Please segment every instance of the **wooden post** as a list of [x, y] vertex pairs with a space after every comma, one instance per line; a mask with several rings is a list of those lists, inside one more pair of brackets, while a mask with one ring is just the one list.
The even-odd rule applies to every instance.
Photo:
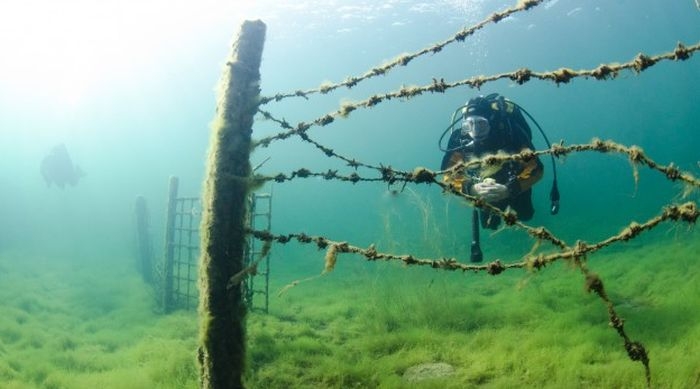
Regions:
[[174, 243], [175, 231], [175, 224], [177, 208], [177, 200], [179, 180], [176, 176], [171, 176], [169, 182], [169, 186], [167, 208], [165, 238], [165, 254], [163, 268], [163, 284], [162, 307], [165, 313], [169, 312], [173, 306], [173, 277], [174, 257], [175, 241]]
[[200, 314], [200, 338], [198, 352], [198, 360], [200, 368], [200, 386], [204, 389], [224, 389], [243, 388], [245, 356], [245, 321], [246, 310], [241, 285], [228, 286], [232, 277], [244, 269], [246, 197], [248, 193], [251, 168], [249, 160], [253, 119], [257, 111], [260, 91], [259, 83], [260, 77], [259, 71], [266, 28], [262, 21], [247, 21], [242, 24], [238, 38], [226, 63], [219, 85], [216, 116], [213, 123], [203, 197], [203, 217], [200, 231], [202, 251], [199, 264]]
[[142, 275], [143, 280], [149, 284], [153, 284], [153, 272], [152, 259], [153, 253], [150, 233], [149, 218], [146, 200], [143, 196], [137, 196], [135, 203], [135, 210], [137, 229], [138, 259], [138, 268]]

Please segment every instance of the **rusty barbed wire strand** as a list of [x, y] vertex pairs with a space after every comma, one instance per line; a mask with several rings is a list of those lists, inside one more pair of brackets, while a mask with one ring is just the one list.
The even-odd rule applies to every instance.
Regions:
[[304, 91], [300, 90], [287, 93], [279, 93], [273, 96], [261, 98], [260, 104], [264, 105], [272, 101], [276, 102], [291, 97], [301, 97], [306, 98], [310, 95], [319, 93], [326, 94], [342, 87], [352, 88], [361, 82], [380, 75], [384, 75], [397, 66], [406, 66], [413, 60], [424, 55], [439, 53], [445, 47], [450, 44], [463, 41], [470, 36], [490, 23], [496, 23], [518, 12], [525, 11], [530, 9], [544, 2], [544, 0], [519, 0], [515, 6], [500, 12], [495, 12], [483, 20], [470, 27], [464, 28], [452, 37], [442, 42], [440, 42], [413, 53], [400, 55], [395, 59], [390, 62], [371, 69], [361, 76], [352, 76], [341, 82], [334, 84], [324, 84], [316, 88]]
[[[622, 64], [616, 63], [603, 64], [594, 69], [573, 70], [568, 68], [561, 68], [555, 71], [545, 72], [537, 72], [524, 68], [514, 71], [487, 76], [477, 76], [467, 79], [450, 83], [434, 78], [431, 84], [423, 86], [405, 86], [396, 91], [373, 95], [365, 100], [353, 103], [347, 102], [342, 104], [338, 110], [324, 115], [310, 122], [299, 122], [295, 127], [282, 120], [278, 120], [286, 131], [256, 141], [255, 146], [267, 147], [273, 141], [285, 139], [293, 135], [299, 135], [304, 133], [314, 126], [325, 126], [334, 122], [336, 118], [348, 116], [354, 111], [360, 108], [370, 108], [382, 102], [394, 99], [409, 99], [427, 93], [442, 93], [455, 87], [466, 86], [477, 89], [487, 83], [503, 79], [509, 79], [519, 84], [523, 84], [534, 79], [545, 81], [552, 81], [558, 84], [567, 83], [576, 78], [582, 77], [587, 78], [592, 77], [598, 80], [615, 79], [622, 70], [631, 70], [640, 73], [657, 63], [664, 60], [687, 60], [700, 49], [700, 42], [690, 46], [686, 46], [679, 42], [674, 50], [654, 56], [649, 56], [640, 52], [634, 59]], [[265, 112], [264, 117], [272, 117], [269, 113]]]
[[[262, 241], [273, 241], [280, 244], [285, 244], [295, 240], [303, 244], [316, 244], [319, 249], [325, 249], [330, 245], [335, 245], [337, 253], [347, 253], [358, 254], [365, 257], [369, 261], [381, 260], [388, 261], [400, 261], [407, 265], [427, 266], [432, 268], [452, 271], [459, 270], [466, 272], [486, 272], [492, 275], [497, 275], [509, 269], [528, 269], [539, 270], [559, 260], [572, 260], [583, 257], [618, 242], [627, 241], [638, 236], [645, 231], [649, 231], [666, 221], [682, 221], [694, 225], [700, 215], [696, 202], [690, 201], [679, 205], [670, 205], [665, 207], [660, 214], [640, 224], [633, 222], [619, 233], [604, 240], [591, 244], [579, 241], [573, 246], [565, 246], [564, 251], [547, 254], [529, 254], [519, 261], [504, 263], [501, 259], [496, 259], [489, 263], [476, 265], [464, 263], [453, 257], [446, 257], [438, 259], [420, 258], [410, 254], [397, 254], [378, 252], [374, 244], [367, 248], [363, 248], [344, 242], [337, 241], [321, 236], [314, 236], [303, 233], [275, 234], [268, 231], [247, 229], [247, 233]], [[531, 232], [531, 235], [537, 237], [542, 227], [522, 226]]]
[[[443, 174], [454, 173], [462, 169], [496, 165], [511, 161], [527, 162], [536, 156], [551, 154], [556, 157], [564, 156], [576, 152], [592, 151], [597, 152], [613, 152], [627, 155], [634, 169], [638, 165], [642, 165], [659, 172], [672, 181], [681, 181], [692, 186], [700, 188], [700, 180], [691, 173], [682, 171], [674, 164], [664, 165], [657, 163], [644, 153], [643, 149], [637, 146], [626, 146], [611, 140], [602, 140], [598, 138], [593, 138], [590, 143], [565, 146], [561, 143], [552, 145], [552, 148], [538, 151], [524, 150], [519, 153], [509, 155], [505, 154], [493, 154], [480, 159], [475, 159], [457, 164], [449, 169], [438, 171], [434, 174]], [[633, 173], [636, 181], [638, 179], [638, 173], [636, 169]]]
[[[634, 169], [639, 164], [661, 173], [671, 181], [681, 181], [689, 185], [700, 188], [700, 179], [690, 173], [681, 170], [673, 164], [663, 165], [653, 161], [639, 146], [626, 146], [610, 140], [592, 139], [590, 143], [565, 146], [561, 143], [552, 145], [551, 149], [535, 151], [527, 150], [514, 154], [493, 154], [461, 162], [448, 169], [434, 171], [419, 166], [410, 172], [398, 170], [382, 165], [376, 166], [345, 157], [305, 136], [304, 138], [321, 149], [328, 157], [335, 157], [347, 162], [348, 166], [356, 169], [360, 167], [378, 171], [382, 178], [368, 178], [362, 177], [355, 173], [348, 175], [339, 174], [337, 170], [330, 170], [326, 172], [313, 172], [305, 168], [298, 169], [289, 174], [280, 173], [273, 176], [257, 175], [256, 179], [262, 181], [273, 181], [280, 183], [298, 178], [319, 177], [326, 179], [336, 179], [353, 183], [385, 181], [389, 184], [400, 182], [429, 183], [438, 182], [436, 177], [447, 174], [453, 174], [465, 169], [472, 169], [484, 166], [492, 166], [511, 161], [526, 162], [538, 156], [551, 154], [556, 157], [566, 156], [575, 152], [593, 151], [598, 152], [612, 152], [627, 155]], [[639, 178], [635, 172], [635, 179]]]
[[326, 156], [336, 158], [346, 162], [347, 165], [355, 169], [362, 167], [370, 169], [378, 170], [382, 170], [381, 164], [379, 167], [361, 162], [353, 158], [346, 157], [337, 153], [332, 149], [321, 144], [310, 138], [307, 133], [300, 133], [299, 136], [302, 140], [311, 144], [315, 147], [322, 151]]
[[594, 292], [603, 302], [606, 306], [608, 313], [609, 323], [623, 340], [625, 349], [629, 358], [633, 361], [638, 361], [643, 364], [645, 371], [645, 379], [648, 388], [651, 388], [651, 371], [649, 363], [648, 353], [642, 343], [638, 341], [632, 341], [624, 329], [624, 320], [617, 312], [612, 301], [605, 290], [603, 282], [597, 274], [589, 270], [585, 262], [586, 257], [580, 257], [576, 259], [577, 265], [585, 277], [585, 288], [588, 293]]

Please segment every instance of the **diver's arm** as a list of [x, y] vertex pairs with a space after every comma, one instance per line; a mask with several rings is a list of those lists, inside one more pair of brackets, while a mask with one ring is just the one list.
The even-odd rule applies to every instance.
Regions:
[[494, 202], [516, 197], [529, 189], [543, 177], [543, 166], [539, 158], [536, 157], [526, 162], [513, 163], [496, 174], [485, 178], [476, 182], [469, 186], [470, 193], [481, 197], [490, 202]]
[[[461, 169], [448, 172], [446, 172], [443, 177], [443, 182], [451, 186], [456, 190], [461, 191], [464, 183], [466, 179], [463, 169]], [[457, 151], [446, 152], [443, 158], [441, 166], [441, 170], [446, 170], [451, 168], [463, 162], [464, 158], [462, 152]]]
[[458, 163], [462, 161], [462, 156], [460, 152], [458, 151], [449, 151], [444, 154], [444, 155], [442, 159], [441, 166], [441, 170], [445, 170], [450, 168]]
[[542, 178], [544, 170], [543, 165], [539, 158], [536, 157], [528, 161], [521, 163], [520, 170], [518, 174], [511, 177], [506, 185], [508, 187], [510, 197], [515, 196], [529, 189]]

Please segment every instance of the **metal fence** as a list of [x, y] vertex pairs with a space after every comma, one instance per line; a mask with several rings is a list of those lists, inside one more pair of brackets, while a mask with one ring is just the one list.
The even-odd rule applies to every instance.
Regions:
[[[148, 222], [148, 214], [144, 198], [140, 196], [136, 198], [136, 214], [139, 269], [143, 274], [144, 280], [152, 284], [155, 290], [160, 308], [165, 313], [178, 309], [195, 309], [198, 304], [198, 264], [200, 252], [200, 237], [199, 230], [202, 212], [201, 198], [197, 197], [178, 197], [179, 179], [171, 176], [169, 183], [167, 210], [165, 225], [165, 240], [164, 253], [162, 261], [153, 260], [153, 253]], [[268, 312], [269, 302], [270, 254], [261, 260], [262, 253], [261, 242], [251, 236], [247, 241], [245, 254], [246, 267], [258, 261], [256, 274], [249, 274], [241, 284], [244, 289], [245, 302], [249, 310]], [[271, 227], [272, 211], [272, 193], [251, 193], [248, 200], [247, 225], [251, 230], [269, 231]]]

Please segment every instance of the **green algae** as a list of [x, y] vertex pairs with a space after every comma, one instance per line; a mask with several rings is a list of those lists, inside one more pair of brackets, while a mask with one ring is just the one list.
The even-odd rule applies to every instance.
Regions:
[[[642, 368], [629, 360], [617, 335], [608, 327], [605, 309], [596, 297], [585, 292], [581, 274], [563, 262], [534, 274], [516, 272], [496, 277], [407, 269], [393, 264], [340, 261], [336, 270], [315, 281], [304, 283], [272, 301], [270, 315], [254, 313], [248, 316], [248, 357], [246, 381], [248, 388], [409, 388], [402, 375], [413, 365], [440, 362], [454, 366], [454, 375], [410, 384], [416, 388], [525, 387], [551, 388], [572, 387], [645, 387]], [[4, 313], [0, 318], [0, 376], [6, 388], [197, 388], [195, 353], [197, 338], [196, 313], [180, 311], [165, 316], [154, 313], [155, 298], [133, 269], [117, 260], [109, 266], [84, 260], [82, 266], [65, 266], [64, 261], [0, 256], [0, 261], [14, 264], [5, 275], [6, 286], [0, 290]], [[650, 350], [653, 385], [665, 387], [695, 387], [700, 381], [700, 313], [697, 307], [700, 273], [695, 267], [698, 252], [697, 233], [689, 232], [669, 240], [596, 254], [588, 263], [606, 282], [607, 288], [630, 333]], [[278, 288], [289, 281], [280, 275], [272, 289]]]

